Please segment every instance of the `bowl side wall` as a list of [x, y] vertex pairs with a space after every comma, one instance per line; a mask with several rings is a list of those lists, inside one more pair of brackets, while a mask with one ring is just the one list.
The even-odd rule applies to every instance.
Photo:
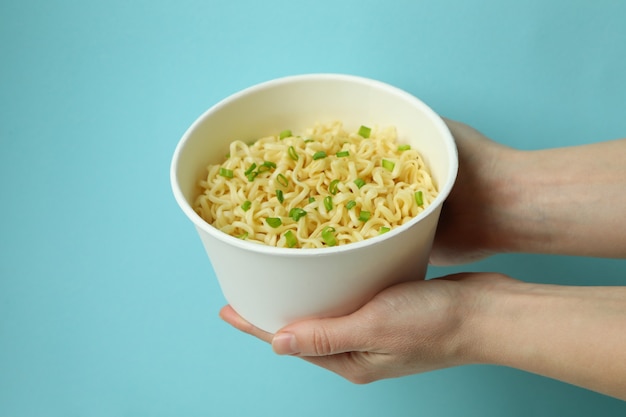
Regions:
[[292, 322], [306, 318], [340, 316], [353, 312], [386, 287], [405, 281], [424, 278], [428, 261], [428, 256], [439, 214], [438, 210], [394, 239], [388, 239], [355, 251], [333, 252], [316, 251], [315, 256], [301, 257], [282, 256], [270, 257], [262, 253], [248, 251], [241, 247], [226, 245], [220, 240], [200, 229], [198, 231], [214, 269], [224, 296], [230, 305], [243, 317], [256, 326], [271, 333]]

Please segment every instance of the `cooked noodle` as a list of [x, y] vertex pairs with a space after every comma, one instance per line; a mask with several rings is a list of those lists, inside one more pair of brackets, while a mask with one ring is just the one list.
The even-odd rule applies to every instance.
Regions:
[[249, 145], [241, 141], [231, 142], [229, 157], [220, 165], [209, 165], [207, 178], [199, 182], [202, 192], [196, 199], [195, 210], [207, 222], [227, 234], [254, 242], [281, 247], [314, 248], [346, 244], [377, 236], [409, 221], [426, 208], [437, 195], [437, 189], [418, 151], [397, 143], [395, 128], [372, 128], [368, 139], [357, 133], [347, 133], [339, 121], [328, 124], [318, 124], [297, 137], [287, 130], [279, 135], [264, 137]]

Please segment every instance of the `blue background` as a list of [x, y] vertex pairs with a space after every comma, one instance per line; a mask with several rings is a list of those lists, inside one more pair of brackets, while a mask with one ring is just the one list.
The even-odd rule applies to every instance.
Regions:
[[[199, 239], [173, 199], [169, 184], [169, 162], [177, 141], [194, 119], [211, 105], [242, 88], [280, 76], [313, 72], [342, 72], [376, 78], [410, 91], [442, 114], [469, 123], [500, 142], [522, 149], [556, 148], [626, 136], [626, 1], [594, 1], [540, 0], [511, 2], [327, 0], [308, 1], [77, 1], [2, 0], [0, 12], [0, 417], [45, 416], [460, 416], [626, 416], [626, 403], [546, 378], [511, 369], [488, 366], [468, 366], [358, 386], [295, 358], [274, 356], [268, 345], [235, 331], [218, 319], [217, 312], [224, 302]], [[518, 254], [501, 256], [463, 267], [430, 269], [430, 277], [463, 270], [498, 270], [523, 280], [578, 285], [624, 285], [626, 261]]]

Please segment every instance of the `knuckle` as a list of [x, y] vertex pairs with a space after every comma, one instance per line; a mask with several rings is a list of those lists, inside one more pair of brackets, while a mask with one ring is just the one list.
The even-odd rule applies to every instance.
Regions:
[[326, 329], [322, 327], [313, 329], [312, 338], [312, 345], [314, 352], [315, 356], [326, 356], [330, 355], [334, 353], [333, 348], [333, 344], [330, 336]]

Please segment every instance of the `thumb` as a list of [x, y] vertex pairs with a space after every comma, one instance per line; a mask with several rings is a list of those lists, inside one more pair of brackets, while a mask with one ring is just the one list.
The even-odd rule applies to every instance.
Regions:
[[326, 356], [348, 352], [363, 350], [362, 342], [367, 339], [362, 335], [365, 333], [362, 324], [356, 323], [354, 314], [345, 317], [304, 320], [287, 326], [277, 332], [272, 339], [272, 347], [275, 353], [282, 355], [315, 356]]

